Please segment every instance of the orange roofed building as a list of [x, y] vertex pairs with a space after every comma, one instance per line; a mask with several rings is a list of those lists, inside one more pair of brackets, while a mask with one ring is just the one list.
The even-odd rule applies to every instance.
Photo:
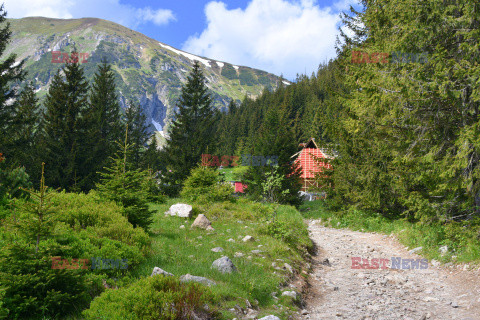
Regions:
[[319, 148], [316, 144], [314, 138], [312, 138], [306, 143], [300, 144], [302, 150], [293, 155], [291, 158], [296, 158], [294, 163], [299, 163], [301, 170], [302, 189], [301, 190], [305, 192], [314, 191], [313, 188], [318, 188], [318, 183], [315, 179], [315, 174], [322, 172], [323, 167], [331, 169], [331, 164], [315, 161], [315, 158], [319, 159], [322, 158], [332, 159], [333, 157], [326, 154], [324, 150]]

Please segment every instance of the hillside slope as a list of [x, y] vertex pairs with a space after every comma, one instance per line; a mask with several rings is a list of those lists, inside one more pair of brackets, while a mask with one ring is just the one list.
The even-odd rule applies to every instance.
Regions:
[[38, 17], [29, 17], [20, 19], [8, 19], [11, 25], [12, 37], [4, 57], [11, 53], [17, 54], [18, 60], [26, 59], [25, 68], [28, 72], [28, 80], [32, 80], [39, 96], [44, 96], [52, 79], [58, 68], [62, 67], [64, 63], [52, 63], [52, 51], [72, 52], [74, 45], [79, 53], [88, 53], [88, 61], [82, 64], [87, 78], [91, 78], [104, 57], [112, 66], [117, 78], [117, 85], [122, 107], [126, 105], [127, 101], [139, 102], [145, 111], [152, 130], [161, 131], [171, 120], [174, 113], [174, 106], [180, 92], [181, 86], [193, 64], [194, 60], [200, 61], [203, 65], [208, 87], [212, 90], [216, 107], [225, 109], [231, 99], [240, 100], [247, 96], [258, 96], [264, 88], [274, 89], [282, 80], [286, 85], [288, 82], [272, 74], [259, 70], [231, 64], [193, 55], [179, 50], [115, 23], [97, 18], [69, 19], [57, 19]]

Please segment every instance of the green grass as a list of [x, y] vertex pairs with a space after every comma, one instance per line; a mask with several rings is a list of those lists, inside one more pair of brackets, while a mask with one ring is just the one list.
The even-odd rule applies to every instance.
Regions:
[[[301, 206], [300, 211], [305, 218], [312, 219], [321, 219], [324, 225], [336, 228], [348, 228], [354, 230], [369, 232], [377, 232], [389, 235], [394, 234], [401, 243], [410, 248], [423, 247], [422, 255], [429, 259], [435, 259], [442, 262], [458, 262], [479, 264], [480, 260], [480, 219], [458, 222], [450, 222], [431, 224], [423, 224], [410, 222], [404, 219], [388, 219], [379, 214], [369, 213], [351, 208], [346, 210], [335, 212], [328, 209], [328, 204], [321, 200], [306, 202]], [[442, 257], [438, 248], [445, 245], [449, 247], [449, 252]]]
[[[282, 206], [277, 209], [276, 220], [288, 223], [288, 231], [295, 230], [294, 240], [288, 244], [279, 236], [268, 234], [265, 220], [273, 214], [274, 206], [260, 204], [241, 199], [234, 203], [226, 202], [194, 207], [195, 213], [204, 213], [211, 221], [216, 231], [212, 232], [196, 229], [190, 229], [193, 219], [165, 216], [164, 212], [173, 204], [180, 202], [186, 203], [181, 199], [170, 199], [166, 204], [150, 206], [156, 211], [151, 229], [153, 242], [152, 247], [153, 254], [137, 269], [135, 276], [149, 276], [155, 266], [179, 276], [189, 274], [206, 277], [218, 283], [211, 288], [221, 303], [221, 309], [226, 319], [232, 319], [236, 315], [227, 310], [237, 305], [246, 308], [246, 298], [253, 305], [257, 304], [262, 311], [259, 316], [274, 314], [285, 320], [297, 308], [290, 298], [282, 297], [276, 301], [271, 295], [272, 291], [281, 296], [281, 284], [286, 284], [291, 276], [287, 270], [277, 270], [272, 266], [273, 262], [282, 267], [285, 261], [299, 271], [304, 265], [304, 256], [311, 244], [305, 224], [299, 212], [292, 207]], [[211, 268], [212, 262], [224, 255], [228, 256], [238, 269], [237, 273], [223, 274]], [[256, 241], [246, 243], [241, 240], [247, 235], [253, 236]], [[218, 254], [210, 250], [215, 247], [222, 247], [225, 251]], [[244, 257], [233, 257], [236, 252], [244, 253]], [[261, 254], [252, 254], [251, 250], [261, 250]], [[182, 224], [186, 229], [179, 229]], [[230, 243], [228, 239], [235, 239]]]
[[220, 169], [220, 172], [224, 174], [224, 177], [225, 181], [239, 181], [241, 180], [241, 176], [247, 171], [248, 167], [246, 166], [241, 166], [241, 160], [240, 157], [238, 161], [237, 161], [239, 165], [235, 167], [232, 167]]

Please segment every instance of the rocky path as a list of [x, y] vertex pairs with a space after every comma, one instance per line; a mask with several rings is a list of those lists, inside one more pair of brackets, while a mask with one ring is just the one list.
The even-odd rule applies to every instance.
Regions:
[[[426, 270], [414, 265], [415, 269], [390, 269], [392, 256], [403, 259], [422, 259], [418, 255], [410, 253], [407, 249], [392, 237], [373, 233], [365, 233], [341, 229], [335, 229], [324, 227], [315, 221], [310, 221], [309, 226], [310, 235], [318, 247], [318, 253], [315, 258], [313, 270], [310, 281], [310, 288], [306, 300], [307, 309], [303, 311], [302, 319], [322, 319], [421, 320], [425, 319], [446, 320], [480, 320], [480, 272], [477, 268], [470, 270], [432, 266], [429, 261]], [[380, 264], [378, 269], [352, 269], [352, 257], [366, 259], [371, 267], [377, 267], [371, 259], [389, 259], [388, 268], [382, 269]], [[405, 267], [411, 264], [411, 260], [407, 260]], [[363, 262], [357, 266], [363, 267]]]

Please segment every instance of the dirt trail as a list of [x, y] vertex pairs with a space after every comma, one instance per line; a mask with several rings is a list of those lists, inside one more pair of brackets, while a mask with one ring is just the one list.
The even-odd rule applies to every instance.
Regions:
[[374, 258], [390, 260], [387, 266], [391, 268], [391, 257], [399, 257], [406, 259], [421, 259], [422, 257], [411, 253], [393, 237], [372, 233], [365, 233], [341, 229], [327, 228], [312, 220], [309, 224], [310, 235], [318, 247], [318, 253], [315, 257], [309, 292], [305, 302], [307, 306], [301, 319], [322, 319], [419, 320], [427, 319], [438, 320], [480, 320], [480, 270], [460, 270], [456, 268], [435, 267], [428, 263], [427, 269], [352, 269], [352, 257], [360, 257], [370, 260]]

